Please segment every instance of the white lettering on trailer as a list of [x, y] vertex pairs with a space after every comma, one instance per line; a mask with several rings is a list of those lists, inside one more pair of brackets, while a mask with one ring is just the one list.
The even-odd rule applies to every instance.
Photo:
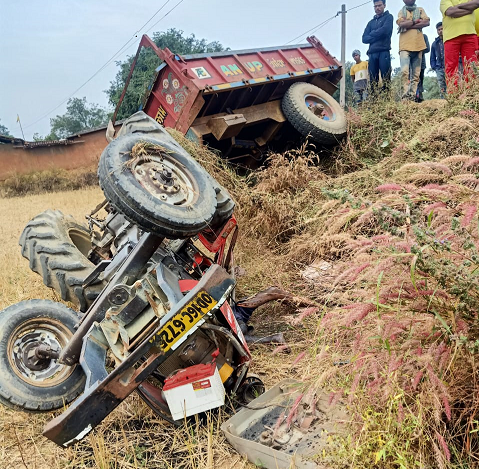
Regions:
[[198, 79], [204, 79], [211, 78], [211, 76], [208, 72], [204, 67], [195, 67], [191, 69]]

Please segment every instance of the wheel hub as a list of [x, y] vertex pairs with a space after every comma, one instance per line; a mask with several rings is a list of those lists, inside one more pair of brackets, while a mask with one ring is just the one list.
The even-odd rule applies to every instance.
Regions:
[[183, 167], [178, 165], [174, 160], [167, 157], [152, 156], [147, 159], [139, 160], [132, 169], [133, 174], [137, 180], [149, 193], [162, 201], [172, 205], [185, 205], [192, 202], [196, 196], [191, 178], [189, 174]]
[[51, 358], [46, 356], [41, 353], [42, 348], [44, 344], [41, 342], [30, 342], [24, 349], [22, 358], [23, 362], [27, 368], [33, 371], [39, 371], [47, 369], [50, 366]]
[[316, 116], [323, 120], [332, 121], [336, 120], [336, 116], [332, 108], [322, 99], [320, 97], [309, 94], [305, 96], [305, 103], [308, 109]]
[[40, 386], [50, 386], [70, 375], [74, 367], [67, 367], [58, 363], [54, 358], [57, 358], [61, 349], [66, 343], [68, 339], [63, 330], [63, 325], [51, 324], [44, 322], [40, 324], [33, 320], [30, 324], [25, 324], [15, 331], [11, 336], [8, 346], [8, 358], [15, 374], [28, 383]]
[[163, 167], [156, 167], [150, 168], [149, 173], [150, 178], [152, 183], [156, 186], [159, 191], [168, 194], [172, 194], [176, 193], [180, 190], [180, 186], [173, 174], [173, 172], [166, 167], [162, 166]]

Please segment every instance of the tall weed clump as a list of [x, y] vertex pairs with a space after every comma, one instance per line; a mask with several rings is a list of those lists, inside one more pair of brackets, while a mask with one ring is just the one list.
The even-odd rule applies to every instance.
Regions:
[[[348, 112], [349, 137], [333, 152], [330, 163], [324, 164], [309, 146], [284, 154], [272, 154], [263, 169], [243, 179], [227, 172], [206, 154], [197, 155], [231, 192], [239, 204], [240, 231], [238, 261], [248, 274], [239, 280], [239, 288], [251, 293], [274, 282], [317, 305], [303, 309], [291, 321], [290, 337], [295, 352], [290, 371], [312, 387], [330, 390], [330, 405], [347, 405], [351, 418], [349, 436], [332, 436], [338, 443], [331, 461], [351, 467], [375, 467], [390, 468], [474, 466], [477, 461], [479, 419], [476, 415], [476, 355], [479, 349], [478, 308], [479, 236], [476, 208], [479, 177], [479, 84], [475, 82], [443, 99], [422, 103], [398, 103], [386, 96]], [[278, 354], [259, 361], [279, 363]], [[281, 308], [267, 310], [277, 315]]]
[[14, 174], [0, 182], [0, 197], [10, 198], [11, 197], [20, 197], [29, 194], [39, 194], [51, 192], [58, 192], [72, 190], [80, 190], [89, 187], [98, 185], [98, 179], [96, 173], [96, 168], [72, 170], [56, 169], [51, 169], [23, 174]]
[[[353, 435], [342, 442], [342, 457], [355, 467], [372, 467], [371, 458], [378, 467], [445, 467], [463, 460], [473, 465], [479, 447], [477, 410], [476, 355], [479, 350], [479, 224], [477, 209], [479, 181], [476, 177], [479, 159], [463, 155], [454, 155], [435, 162], [409, 163], [395, 170], [392, 181], [376, 186], [370, 198], [357, 197], [348, 190], [323, 190], [329, 212], [322, 212], [315, 229], [317, 236], [309, 231], [289, 240], [286, 257], [289, 262], [316, 260], [313, 264], [329, 266], [304, 282], [310, 296], [325, 307], [316, 311], [316, 332], [311, 343], [314, 350], [329, 350], [319, 358], [333, 369], [328, 381], [333, 391], [332, 400], [342, 399], [348, 403], [352, 417]], [[324, 373], [324, 363], [318, 363], [318, 376]], [[327, 238], [332, 237], [334, 248], [328, 248]], [[306, 324], [314, 327], [310, 316]], [[341, 367], [330, 366], [341, 361]]]
[[421, 103], [397, 102], [388, 94], [380, 95], [377, 99], [364, 103], [361, 108], [351, 108], [348, 113], [348, 138], [333, 152], [336, 163], [336, 174], [342, 174], [365, 169], [393, 170], [405, 163], [442, 158], [455, 154], [475, 154], [479, 148], [477, 137], [477, 129], [479, 121], [479, 83], [476, 81], [464, 84], [447, 96], [447, 100], [432, 100]]
[[309, 298], [317, 307], [303, 309], [292, 321], [291, 339], [297, 339], [297, 355], [291, 365], [293, 372], [312, 386], [330, 390], [332, 404], [341, 402], [349, 407], [352, 431], [348, 437], [337, 436], [336, 462], [351, 467], [474, 467], [477, 463], [478, 437], [476, 365], [479, 347], [478, 310], [479, 237], [477, 212], [479, 180], [479, 144], [476, 130], [479, 123], [478, 83], [473, 84], [444, 100], [420, 104], [377, 101], [349, 113], [349, 137], [334, 154], [336, 166], [314, 167], [315, 154], [271, 155], [269, 165], [252, 180], [242, 198], [244, 240], [240, 240], [240, 249], [245, 252], [255, 244], [265, 250], [264, 255], [241, 259], [249, 274], [264, 271], [264, 278], [256, 274], [256, 285], [275, 277], [298, 296]]

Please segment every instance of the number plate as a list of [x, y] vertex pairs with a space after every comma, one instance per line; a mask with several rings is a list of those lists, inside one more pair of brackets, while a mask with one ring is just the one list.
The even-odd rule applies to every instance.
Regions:
[[174, 316], [150, 339], [150, 343], [157, 342], [162, 351], [166, 352], [197, 323], [210, 311], [215, 307], [217, 303], [214, 298], [205, 291], [200, 291], [193, 300], [183, 307], [181, 311]]

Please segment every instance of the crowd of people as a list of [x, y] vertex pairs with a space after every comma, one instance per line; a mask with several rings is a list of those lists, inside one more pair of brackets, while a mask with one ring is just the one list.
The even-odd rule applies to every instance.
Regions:
[[[430, 25], [430, 19], [424, 9], [416, 4], [416, 0], [403, 0], [404, 5], [399, 12], [396, 21], [399, 38], [399, 52], [401, 75], [401, 98], [407, 100], [422, 101], [424, 76], [427, 67], [426, 54], [430, 52], [430, 67], [435, 71], [442, 98], [448, 90], [457, 85], [459, 77], [463, 76], [467, 80], [471, 74], [479, 55], [479, 9], [479, 0], [440, 0], [439, 8], [442, 15], [442, 21], [436, 24], [437, 37], [430, 46], [428, 36], [422, 31]], [[391, 41], [394, 24], [393, 15], [386, 10], [386, 0], [373, 0], [375, 16], [368, 22], [362, 37], [362, 42], [368, 45], [368, 61], [363, 61], [359, 49], [354, 50], [352, 54], [355, 63], [350, 69], [356, 104], [366, 100], [368, 92], [374, 94], [389, 89], [391, 81]]]

